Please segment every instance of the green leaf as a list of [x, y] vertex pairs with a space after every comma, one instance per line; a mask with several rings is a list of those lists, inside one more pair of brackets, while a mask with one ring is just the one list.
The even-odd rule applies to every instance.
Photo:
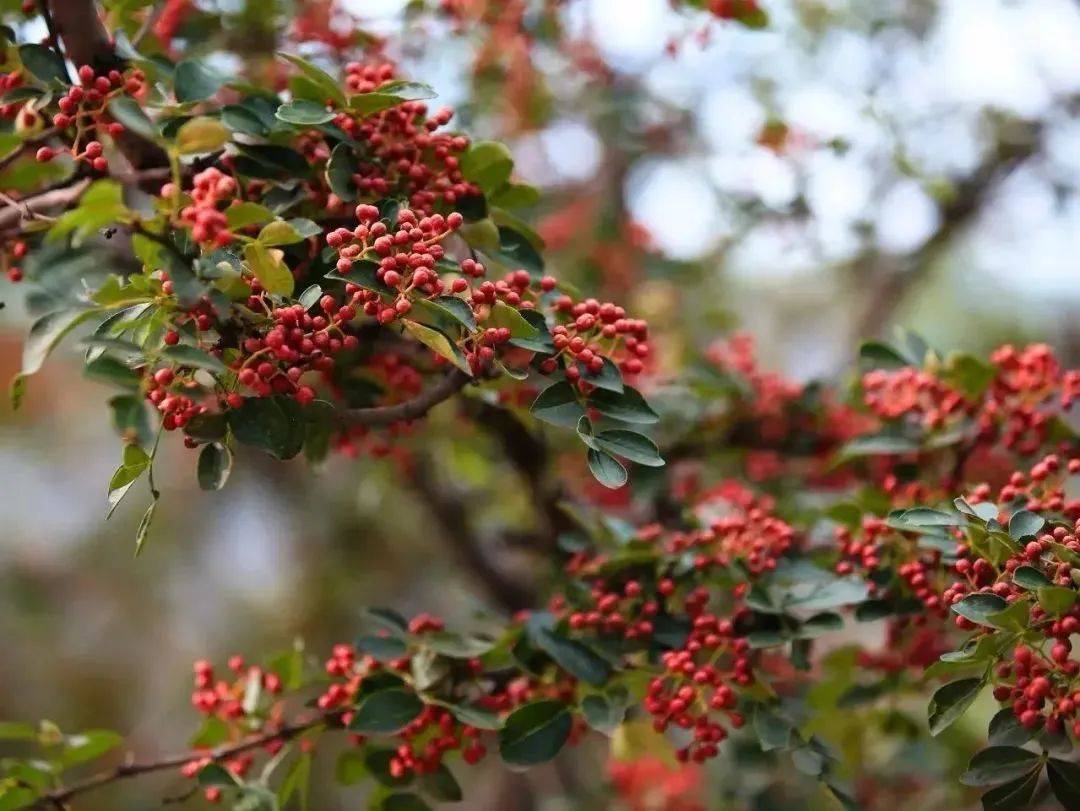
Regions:
[[780, 749], [787, 749], [791, 744], [794, 731], [793, 725], [787, 720], [767, 707], [759, 704], [755, 707], [754, 718], [754, 728], [763, 751], [770, 751]]
[[597, 688], [606, 683], [611, 674], [611, 666], [587, 645], [577, 640], [571, 639], [548, 628], [537, 627], [530, 629], [530, 638], [535, 646], [549, 655], [563, 669], [578, 679]]
[[64, 62], [55, 49], [36, 43], [27, 43], [19, 47], [19, 57], [24, 67], [37, 79], [46, 84], [57, 81], [63, 84], [70, 84]]
[[491, 204], [505, 208], [517, 208], [530, 207], [540, 203], [541, 193], [536, 187], [526, 184], [506, 183], [490, 196]]
[[632, 424], [652, 424], [658, 421], [659, 417], [638, 391], [628, 386], [624, 386], [622, 393], [600, 388], [593, 390], [588, 399], [589, 405], [608, 418]]
[[362, 699], [357, 706], [354, 716], [349, 726], [350, 731], [365, 733], [391, 733], [398, 732], [421, 713], [424, 707], [423, 701], [411, 690], [403, 688], [390, 688], [377, 691]]
[[220, 359], [197, 347], [181, 344], [164, 348], [161, 353], [162, 358], [179, 366], [203, 369], [212, 372], [222, 374], [228, 372], [228, 368]]
[[971, 760], [967, 771], [959, 779], [965, 785], [974, 787], [991, 786], [1010, 781], [1027, 774], [1039, 763], [1040, 759], [1039, 754], [1014, 746], [991, 746], [977, 753]]
[[572, 726], [572, 719], [568, 707], [561, 702], [553, 700], [542, 700], [521, 706], [509, 715], [499, 735], [499, 746], [502, 759], [511, 766], [530, 766], [545, 762], [553, 758], [568, 740]]
[[123, 95], [112, 99], [108, 105], [109, 114], [115, 121], [121, 124], [128, 130], [139, 136], [148, 140], [155, 141], [159, 139], [160, 135], [152, 121], [148, 117], [136, 100], [129, 96]]
[[1040, 587], [1036, 592], [1039, 603], [1049, 615], [1056, 617], [1061, 617], [1070, 611], [1076, 601], [1077, 593], [1071, 589], [1059, 586]]
[[289, 268], [283, 263], [281, 251], [268, 248], [259, 242], [248, 243], [244, 248], [244, 258], [249, 268], [265, 289], [272, 294], [284, 296], [291, 296], [294, 290], [295, 280]]
[[859, 358], [864, 368], [875, 369], [879, 368], [892, 369], [905, 367], [910, 365], [910, 361], [902, 354], [889, 344], [880, 341], [872, 340], [863, 343], [859, 350]]
[[981, 692], [985, 682], [980, 678], [967, 678], [945, 684], [934, 693], [929, 704], [928, 713], [930, 731], [933, 736], [937, 736], [962, 716]]
[[1051, 580], [1042, 572], [1034, 567], [1028, 565], [1024, 565], [1017, 568], [1013, 573], [1013, 581], [1018, 585], [1029, 590], [1036, 590], [1042, 587], [1053, 585]]
[[123, 738], [118, 733], [108, 730], [92, 730], [78, 734], [66, 736], [64, 750], [59, 760], [64, 769], [96, 759], [119, 746], [123, 743]]
[[497, 302], [493, 306], [485, 326], [488, 327], [509, 329], [512, 338], [534, 338], [538, 333], [538, 329], [527, 321], [518, 310], [502, 302]]
[[211, 443], [204, 446], [198, 458], [197, 477], [201, 489], [209, 491], [215, 491], [223, 488], [228, 478], [232, 465], [232, 455], [228, 448], [218, 443]]
[[981, 625], [993, 627], [994, 623], [988, 617], [1005, 610], [1008, 606], [1007, 602], [1002, 598], [994, 594], [986, 593], [976, 593], [969, 596], [951, 606], [953, 612], [971, 621]]
[[442, 357], [450, 361], [462, 371], [471, 374], [468, 364], [461, 350], [445, 335], [437, 330], [404, 318], [402, 322], [406, 333]]
[[550, 386], [539, 394], [530, 407], [530, 412], [538, 419], [560, 427], [575, 428], [581, 417], [585, 415], [585, 409], [578, 400], [577, 392], [572, 385], [565, 381], [560, 381]]
[[478, 328], [472, 308], [469, 303], [458, 297], [449, 295], [437, 297], [433, 302], [448, 312], [456, 320], [472, 333]]
[[51, 352], [62, 339], [66, 335], [78, 325], [101, 312], [100, 308], [62, 310], [45, 315], [33, 323], [23, 347], [21, 370], [12, 383], [12, 395], [13, 407], [18, 407], [21, 391], [20, 382], [40, 369]]
[[151, 458], [138, 445], [130, 444], [124, 447], [122, 463], [114, 473], [109, 483], [108, 502], [110, 516], [136, 480], [148, 469], [151, 463]]
[[356, 162], [352, 148], [348, 144], [339, 143], [332, 151], [326, 167], [326, 177], [332, 192], [344, 201], [354, 201], [359, 193], [353, 177], [357, 170]]
[[0, 722], [0, 740], [32, 741], [38, 738], [38, 729], [33, 725], [28, 723], [10, 722]]
[[653, 441], [646, 436], [629, 430], [614, 429], [601, 432], [594, 438], [600, 450], [616, 455], [642, 465], [653, 467], [662, 467], [665, 463]]
[[385, 662], [400, 658], [407, 653], [407, 647], [404, 641], [396, 637], [373, 635], [363, 635], [356, 639], [356, 646], [359, 650], [372, 656], [381, 662]]
[[148, 538], [149, 531], [157, 508], [158, 500], [156, 492], [153, 499], [144, 514], [136, 530], [135, 543], [135, 554], [136, 558], [140, 554], [145, 543]]
[[491, 141], [480, 141], [473, 144], [460, 160], [460, 168], [465, 178], [479, 186], [487, 194], [493, 192], [509, 180], [513, 167], [513, 158], [507, 147], [502, 143]]
[[217, 119], [202, 116], [191, 119], [182, 125], [176, 135], [176, 142], [177, 148], [181, 154], [208, 153], [222, 149], [229, 140], [231, 135], [230, 131]]
[[628, 474], [624, 466], [610, 454], [590, 448], [587, 452], [587, 461], [590, 471], [596, 480], [609, 489], [619, 489], [628, 482]]
[[107, 355], [98, 357], [86, 364], [84, 371], [87, 377], [121, 388], [138, 391], [142, 377], [123, 362], [113, 357]]
[[236, 778], [226, 768], [215, 762], [211, 762], [202, 768], [197, 775], [197, 781], [200, 786], [220, 786], [233, 787], [239, 784]]
[[435, 771], [425, 773], [421, 778], [420, 784], [423, 791], [440, 802], [460, 802], [463, 798], [462, 790], [456, 778], [445, 764], [441, 763]]
[[322, 92], [324, 100], [331, 100], [340, 105], [344, 105], [346, 101], [345, 95], [338, 83], [333, 77], [307, 60], [295, 55], [279, 51], [278, 55], [300, 69], [303, 75], [310, 81]]
[[176, 67], [173, 75], [175, 94], [178, 101], [182, 103], [194, 102], [206, 99], [215, 94], [225, 84], [225, 77], [209, 66], [204, 59], [182, 60]]
[[225, 209], [226, 220], [229, 228], [235, 230], [252, 225], [260, 225], [275, 219], [272, 211], [264, 206], [249, 201], [245, 201]]
[[605, 735], [610, 737], [624, 720], [626, 707], [600, 694], [593, 694], [585, 697], [582, 701], [581, 706], [582, 712], [589, 726]]
[[306, 239], [288, 222], [283, 220], [275, 220], [262, 228], [258, 236], [258, 242], [266, 246], [274, 246], [294, 244]]
[[291, 458], [301, 451], [305, 435], [305, 426], [300, 407], [294, 400], [284, 397], [247, 398], [241, 408], [228, 411], [228, 423], [238, 441], [255, 447], [279, 459]]
[[892, 434], [878, 434], [857, 437], [844, 445], [837, 454], [840, 461], [863, 456], [895, 454], [904, 454], [918, 451], [920, 448], [919, 443], [912, 439]]
[[310, 753], [303, 753], [294, 763], [280, 787], [277, 794], [276, 800], [281, 808], [285, 808], [295, 793], [299, 797], [300, 811], [307, 811], [311, 769], [313, 757]]
[[959, 526], [964, 521], [959, 516], [930, 508], [920, 507], [904, 510], [898, 516], [901, 529], [907, 526], [922, 527]]
[[500, 718], [493, 712], [486, 709], [465, 704], [458, 704], [442, 701], [434, 701], [439, 705], [447, 709], [461, 722], [480, 729], [489, 730], [500, 730], [503, 724]]
[[1036, 536], [1045, 524], [1045, 520], [1040, 516], [1024, 508], [1014, 513], [1009, 521], [1008, 530], [1010, 536], [1017, 540]]
[[442, 631], [425, 634], [422, 639], [425, 644], [439, 654], [453, 658], [470, 659], [482, 656], [490, 651], [496, 643], [473, 636], [468, 636], [451, 632]]
[[1050, 758], [1047, 764], [1049, 782], [1054, 795], [1065, 809], [1080, 808], [1080, 765], [1056, 758]]
[[499, 241], [499, 255], [511, 265], [516, 265], [539, 274], [544, 268], [544, 261], [541, 252], [528, 238], [517, 229], [501, 225], [498, 229]]
[[985, 793], [981, 799], [984, 811], [1014, 811], [1027, 806], [1033, 795], [1039, 780], [1041, 769], [1036, 769], [1029, 774]]
[[304, 99], [297, 99], [278, 106], [276, 117], [281, 121], [300, 126], [314, 126], [332, 121], [335, 117], [335, 113], [327, 109], [324, 105]]
[[1011, 602], [1005, 610], [988, 615], [987, 618], [995, 627], [1016, 632], [1022, 632], [1026, 630], [1029, 622], [1030, 610], [1029, 602], [1025, 599], [1019, 599]]
[[396, 81], [385, 84], [376, 91], [348, 96], [347, 102], [350, 109], [362, 115], [370, 115], [395, 106], [405, 101], [430, 99], [436, 96], [435, 92], [429, 86], [414, 82]]
[[602, 369], [596, 374], [586, 369], [583, 364], [577, 364], [584, 378], [587, 382], [600, 389], [621, 393], [624, 389], [621, 373], [618, 368], [610, 359], [604, 357]]

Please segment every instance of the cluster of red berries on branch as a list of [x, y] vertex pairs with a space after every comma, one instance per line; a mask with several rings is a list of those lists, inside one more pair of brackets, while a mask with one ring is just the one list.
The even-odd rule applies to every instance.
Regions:
[[[57, 102], [58, 112], [53, 116], [52, 124], [66, 134], [74, 128], [70, 147], [66, 151], [77, 161], [85, 161], [96, 173], [108, 172], [109, 164], [101, 139], [104, 134], [114, 138], [126, 131], [124, 125], [113, 119], [108, 110], [109, 102], [123, 96], [136, 97], [145, 91], [146, 76], [139, 68], [132, 68], [124, 72], [114, 69], [98, 74], [91, 66], [83, 65], [78, 70], [79, 84], [71, 85]], [[48, 146], [42, 146], [35, 155], [39, 162], [49, 162], [63, 152]]]

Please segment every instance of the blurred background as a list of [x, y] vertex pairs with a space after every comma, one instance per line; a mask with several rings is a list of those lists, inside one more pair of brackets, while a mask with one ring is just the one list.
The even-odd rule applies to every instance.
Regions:
[[[258, 0], [196, 0], [181, 14], [170, 46], [176, 55], [209, 48], [224, 69], [274, 49], [267, 30], [319, 61], [331, 36], [384, 35], [404, 74], [428, 81], [458, 113], [453, 126], [510, 144], [521, 177], [545, 192], [530, 219], [549, 243], [549, 270], [648, 318], [659, 337], [662, 375], [675, 375], [687, 354], [735, 328], [753, 332], [766, 365], [800, 380], [845, 377], [860, 340], [909, 325], [940, 347], [983, 351], [1002, 342], [1049, 341], [1073, 364], [1080, 360], [1080, 196], [1080, 5], [1068, 0], [763, 0], [770, 24], [757, 31], [660, 0], [582, 0], [530, 4], [505, 28], [490, 20], [515, 14], [517, 3], [464, 2], [465, 17], [404, 0], [344, 0], [337, 5]], [[23, 409], [0, 408], [0, 720], [51, 718], [66, 730], [109, 725], [146, 755], [182, 749], [198, 720], [187, 704], [192, 660], [281, 649], [300, 639], [315, 652], [354, 635], [362, 605], [391, 605], [404, 613], [430, 610], [467, 623], [478, 607], [499, 608], [490, 591], [449, 549], [448, 524], [427, 495], [400, 483], [401, 454], [335, 459], [322, 471], [243, 455], [226, 492], [202, 493], [194, 480], [195, 456], [167, 441], [157, 469], [165, 496], [144, 554], [134, 561], [132, 540], [143, 506], [131, 498], [106, 522], [106, 484], [120, 457], [101, 385], [80, 378], [77, 348], [67, 346], [31, 381]], [[487, 437], [468, 436], [444, 407], [403, 452], [419, 442], [438, 463], [437, 483], [470, 493], [481, 505], [478, 531], [529, 513], [526, 494]], [[611, 802], [601, 790], [602, 751], [585, 748], [572, 764], [499, 780], [475, 779], [470, 808], [600, 808]], [[15, 373], [28, 320], [21, 289], [4, 282], [0, 290], [0, 378]], [[88, 800], [87, 809], [144, 809], [178, 786], [166, 778]], [[314, 809], [357, 808], [357, 798], [318, 781]], [[251, 45], [251, 55], [215, 52], [222, 39]], [[514, 548], [499, 548], [507, 567], [530, 565]], [[952, 769], [925, 750], [923, 769]]]

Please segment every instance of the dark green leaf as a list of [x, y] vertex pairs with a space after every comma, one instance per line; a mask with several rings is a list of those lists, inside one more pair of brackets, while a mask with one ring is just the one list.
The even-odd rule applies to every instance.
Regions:
[[349, 727], [351, 731], [365, 733], [391, 733], [399, 731], [418, 716], [424, 707], [423, 701], [411, 690], [403, 688], [389, 688], [372, 693], [359, 702]]
[[581, 418], [585, 413], [585, 409], [578, 400], [577, 391], [567, 381], [561, 381], [552, 385], [540, 393], [529, 409], [537, 419], [562, 427], [575, 428]]
[[977, 624], [994, 627], [993, 622], [989, 620], [989, 615], [1003, 611], [1008, 605], [1004, 599], [994, 594], [986, 593], [976, 593], [969, 596], [951, 606], [953, 612]]
[[1040, 516], [1030, 511], [1023, 509], [1013, 514], [1008, 525], [1008, 530], [1011, 537], [1017, 540], [1029, 537], [1035, 537], [1045, 524], [1045, 520]]
[[1014, 746], [991, 746], [981, 751], [974, 756], [969, 764], [968, 771], [961, 775], [960, 780], [964, 785], [975, 787], [998, 785], [1025, 775], [1035, 767], [1039, 760], [1039, 754]]
[[1066, 809], [1075, 809], [1080, 808], [1080, 765], [1074, 762], [1065, 761], [1057, 758], [1050, 758], [1047, 765], [1050, 785], [1054, 795]]
[[958, 720], [974, 701], [985, 685], [982, 678], [967, 678], [945, 684], [934, 693], [929, 704], [928, 712], [930, 732], [935, 737]]
[[1013, 811], [1026, 807], [1034, 793], [1039, 780], [1041, 769], [1036, 769], [1029, 774], [985, 793], [981, 799], [984, 811]]
[[181, 61], [176, 67], [174, 74], [174, 87], [177, 100], [182, 103], [193, 102], [206, 99], [215, 94], [225, 82], [225, 77], [209, 66], [205, 60], [190, 59]]
[[1029, 590], [1036, 590], [1039, 588], [1052, 585], [1051, 580], [1039, 570], [1029, 565], [1024, 565], [1017, 568], [1013, 573], [1013, 581], [1018, 585]]
[[625, 706], [610, 700], [603, 695], [595, 694], [587, 696], [582, 700], [581, 709], [588, 724], [594, 729], [608, 736], [612, 735], [625, 718]]
[[560, 701], [542, 700], [521, 706], [512, 712], [506, 720], [499, 736], [499, 746], [502, 759], [511, 766], [530, 766], [545, 762], [553, 758], [568, 740], [572, 726], [572, 720], [568, 707]]
[[352, 148], [344, 143], [339, 143], [332, 151], [326, 167], [327, 180], [333, 193], [346, 202], [356, 200], [358, 190], [353, 177], [357, 170], [356, 163]]
[[279, 459], [293, 458], [301, 449], [305, 435], [305, 426], [298, 404], [290, 398], [280, 397], [266, 398], [247, 398], [241, 408], [232, 410], [228, 413], [228, 422], [237, 440], [244, 444], [254, 446]]
[[204, 446], [199, 456], [197, 470], [197, 477], [201, 489], [209, 491], [219, 490], [223, 488], [228, 478], [232, 465], [232, 455], [228, 448], [217, 443], [211, 443]]
[[460, 802], [463, 798], [462, 790], [457, 780], [445, 764], [440, 763], [435, 771], [425, 773], [421, 779], [420, 786], [425, 793], [442, 802]]
[[567, 637], [548, 628], [530, 628], [530, 638], [534, 645], [552, 657], [558, 665], [575, 677], [593, 686], [602, 686], [611, 675], [611, 669], [607, 662], [586, 644]]
[[601, 450], [621, 457], [636, 463], [653, 467], [660, 467], [665, 464], [654, 442], [648, 437], [632, 431], [619, 429], [614, 429], [601, 432], [595, 436], [595, 441]]
[[596, 480], [606, 487], [613, 489], [617, 489], [625, 485], [628, 480], [628, 474], [624, 466], [612, 456], [604, 451], [599, 451], [589, 448], [587, 452], [587, 460], [590, 471]]
[[161, 354], [164, 359], [176, 365], [201, 369], [222, 374], [228, 372], [228, 367], [218, 358], [199, 348], [187, 345], [179, 344], [174, 346], [166, 347]]
[[588, 398], [589, 405], [608, 418], [634, 424], [650, 424], [655, 423], [659, 420], [658, 416], [638, 391], [626, 385], [621, 393], [605, 389], [595, 389]]
[[55, 49], [36, 43], [29, 43], [19, 46], [19, 56], [25, 68], [37, 79], [45, 84], [49, 84], [55, 80], [65, 84], [69, 84], [64, 62]]

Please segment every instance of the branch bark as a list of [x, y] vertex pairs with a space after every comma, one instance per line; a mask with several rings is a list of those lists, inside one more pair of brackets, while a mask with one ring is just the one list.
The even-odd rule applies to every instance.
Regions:
[[121, 764], [113, 769], [96, 774], [81, 782], [46, 793], [36, 800], [30, 809], [66, 808], [66, 802], [74, 797], [122, 780], [154, 772], [178, 768], [191, 761], [207, 758], [215, 762], [258, 748], [276, 740], [287, 741], [340, 715], [340, 709], [319, 714], [307, 720], [283, 726], [276, 731], [268, 732], [235, 744], [226, 745], [210, 750], [195, 750], [149, 762]]
[[491, 560], [482, 540], [472, 527], [464, 499], [452, 486], [438, 480], [429, 459], [419, 459], [414, 467], [412, 480], [419, 496], [437, 519], [440, 529], [450, 542], [461, 560], [494, 602], [511, 613], [534, 607], [535, 595], [531, 587], [512, 578]]
[[999, 142], [992, 155], [969, 176], [957, 184], [953, 195], [940, 209], [941, 223], [937, 231], [917, 250], [905, 256], [890, 256], [876, 250], [868, 252], [853, 262], [851, 267], [856, 282], [866, 288], [865, 305], [856, 320], [853, 331], [855, 342], [880, 334], [884, 326], [888, 324], [910, 290], [921, 282], [957, 237], [974, 221], [1001, 182], [1019, 166], [1037, 153], [1041, 147], [1041, 133], [1038, 124], [1026, 124], [1021, 137]]
[[433, 386], [412, 399], [396, 405], [354, 409], [342, 412], [340, 419], [346, 425], [382, 426], [397, 422], [413, 420], [424, 416], [431, 408], [448, 399], [465, 387], [473, 378], [458, 369], [454, 369]]
[[[65, 53], [76, 66], [89, 65], [98, 72], [124, 68], [125, 62], [116, 52], [113, 40], [103, 23], [94, 0], [44, 0], [45, 5], [50, 12], [56, 31], [63, 43]], [[167, 156], [159, 146], [126, 130], [116, 138], [117, 145], [135, 169], [167, 165]]]

